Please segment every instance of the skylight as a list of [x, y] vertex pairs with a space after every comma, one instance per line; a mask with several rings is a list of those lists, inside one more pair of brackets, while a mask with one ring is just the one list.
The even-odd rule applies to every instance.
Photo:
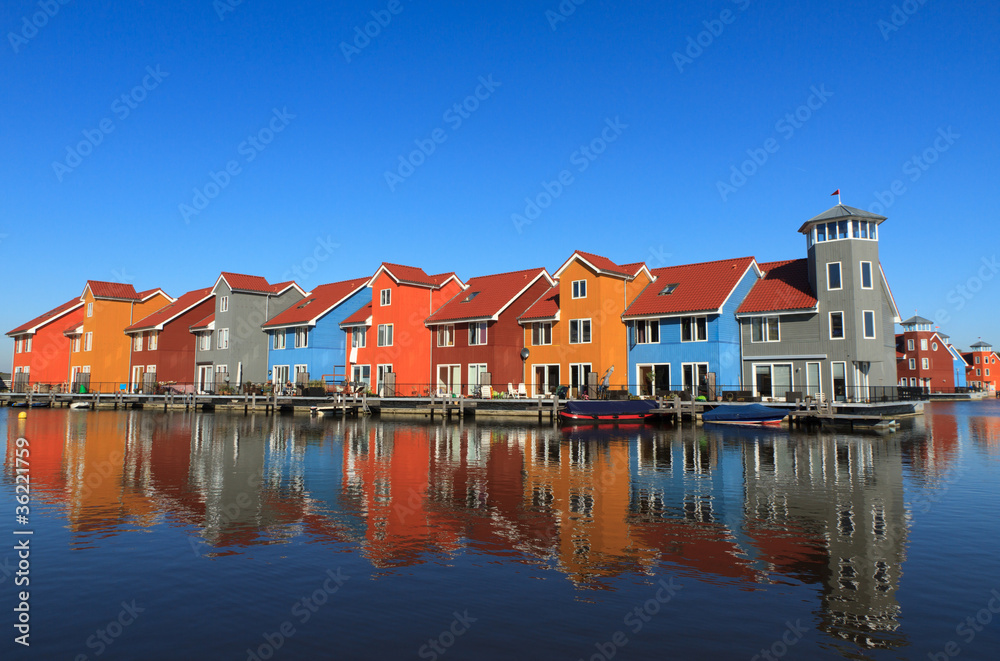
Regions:
[[659, 293], [659, 295], [668, 295], [673, 293], [678, 286], [679, 283], [672, 283], [664, 286], [664, 287]]
[[462, 301], [463, 303], [472, 301], [475, 297], [479, 295], [481, 293], [478, 291], [469, 294], [467, 298], [466, 298]]
[[315, 300], [314, 297], [313, 299], [309, 299], [297, 306], [297, 309], [302, 309]]

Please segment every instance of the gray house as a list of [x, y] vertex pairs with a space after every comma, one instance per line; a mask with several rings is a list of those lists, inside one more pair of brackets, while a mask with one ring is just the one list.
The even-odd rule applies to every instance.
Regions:
[[264, 323], [304, 298], [305, 293], [294, 281], [271, 285], [264, 277], [222, 272], [212, 291], [215, 297], [215, 312], [194, 325], [189, 329], [197, 336], [195, 358], [196, 389], [200, 392], [216, 392], [227, 385], [235, 389], [248, 382], [261, 383], [268, 381], [268, 335], [260, 328]]
[[759, 264], [765, 276], [757, 282], [736, 312], [740, 323], [743, 385], [761, 396], [784, 399], [785, 393], [792, 391], [810, 395], [825, 393], [828, 399], [864, 401], [877, 397], [897, 384], [894, 324], [901, 320], [879, 260], [878, 245], [879, 225], [887, 218], [848, 206], [838, 205], [804, 223], [798, 231], [807, 237], [807, 258]]

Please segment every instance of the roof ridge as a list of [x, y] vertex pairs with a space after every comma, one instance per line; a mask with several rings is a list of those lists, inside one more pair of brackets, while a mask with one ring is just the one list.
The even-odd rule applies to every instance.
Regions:
[[679, 264], [671, 266], [659, 267], [649, 270], [652, 272], [668, 269], [684, 267], [700, 266], [728, 262], [736, 262], [744, 260], [750, 260], [757, 261], [753, 255], [733, 258], [729, 258], [684, 264]]

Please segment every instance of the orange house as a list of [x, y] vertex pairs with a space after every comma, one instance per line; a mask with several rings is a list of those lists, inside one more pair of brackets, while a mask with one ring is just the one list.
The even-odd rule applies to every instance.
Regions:
[[117, 392], [121, 384], [128, 384], [131, 359], [131, 338], [125, 334], [124, 329], [175, 300], [159, 288], [137, 293], [131, 284], [94, 281], [88, 281], [80, 298], [84, 308], [83, 322], [64, 331], [72, 341], [72, 350], [70, 356], [70, 381], [74, 384], [89, 383], [89, 390], [95, 392]]
[[560, 384], [571, 386], [570, 396], [579, 396], [583, 394], [588, 372], [596, 372], [599, 380], [610, 372], [609, 386], [622, 389], [628, 385], [628, 343], [627, 328], [621, 318], [627, 307], [653, 279], [644, 263], [618, 265], [606, 258], [577, 250], [553, 275], [559, 281], [519, 318], [525, 334], [525, 346], [530, 353], [525, 363], [525, 380], [529, 394], [552, 394]]
[[83, 304], [79, 298], [75, 298], [8, 332], [7, 335], [13, 338], [15, 343], [12, 368], [12, 387], [20, 388], [29, 384], [61, 384], [67, 381], [69, 371], [70, 341], [62, 332], [68, 324], [79, 324], [83, 318]]
[[372, 290], [372, 303], [347, 318], [340, 327], [349, 333], [348, 343], [349, 351], [345, 373], [352, 382], [366, 382], [373, 391], [380, 392], [387, 373], [395, 374], [395, 392], [379, 394], [405, 396], [426, 394], [432, 383], [432, 346], [436, 339], [436, 330], [425, 327], [424, 321], [465, 287], [454, 273], [428, 275], [420, 268], [383, 263], [372, 277], [368, 285]]

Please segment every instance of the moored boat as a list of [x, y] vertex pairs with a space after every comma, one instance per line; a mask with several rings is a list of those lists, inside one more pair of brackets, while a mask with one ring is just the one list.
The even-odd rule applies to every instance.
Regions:
[[706, 411], [702, 416], [703, 422], [710, 423], [747, 425], [758, 425], [777, 426], [787, 415], [787, 411], [780, 409], [759, 404], [749, 404], [745, 405], [721, 405], [710, 411]]
[[645, 420], [653, 414], [652, 410], [657, 407], [657, 403], [653, 401], [639, 400], [617, 401], [613, 400], [583, 401], [568, 401], [565, 408], [559, 411], [560, 419], [567, 421], [602, 422], [633, 421]]

